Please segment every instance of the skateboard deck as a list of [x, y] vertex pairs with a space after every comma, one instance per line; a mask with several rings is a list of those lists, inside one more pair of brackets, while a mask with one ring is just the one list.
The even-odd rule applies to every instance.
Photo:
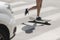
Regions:
[[46, 21], [44, 22], [40, 22], [33, 20], [34, 21], [29, 21], [27, 22], [34, 23], [41, 24], [48, 25], [52, 25]]

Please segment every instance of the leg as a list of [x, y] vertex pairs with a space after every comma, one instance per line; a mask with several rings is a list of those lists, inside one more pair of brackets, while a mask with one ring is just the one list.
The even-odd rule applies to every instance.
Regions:
[[42, 4], [42, 0], [36, 0], [37, 10], [37, 16], [36, 20], [41, 20], [41, 17], [38, 16], [40, 16], [40, 12]]
[[29, 11], [37, 8], [37, 6], [32, 6], [34, 7], [29, 8]]
[[41, 15], [40, 14], [40, 12], [42, 4], [42, 0], [36, 0], [37, 10], [37, 16]]
[[34, 6], [30, 8], [28, 10], [28, 7], [25, 11], [25, 15], [27, 15], [29, 11], [37, 8], [37, 6]]
[[39, 17], [40, 12], [42, 4], [42, 0], [36, 0], [36, 6], [34, 6], [30, 8], [25, 10], [25, 16], [28, 12], [29, 11], [37, 8], [37, 16]]
[[31, 7], [29, 10], [29, 11], [37, 8], [37, 16], [39, 16], [42, 4], [42, 0], [36, 0], [36, 6]]

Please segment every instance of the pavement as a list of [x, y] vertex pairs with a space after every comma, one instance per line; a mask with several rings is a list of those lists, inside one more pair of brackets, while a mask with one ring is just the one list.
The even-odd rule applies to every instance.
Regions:
[[[45, 25], [43, 26], [40, 24], [29, 23], [28, 21], [30, 20], [30, 17], [35, 18], [36, 18], [36, 10], [33, 10], [29, 12], [29, 15], [25, 16], [24, 13], [26, 8], [29, 8], [36, 5], [35, 3], [37, 3], [35, 1], [37, 0], [31, 0], [33, 1], [29, 0], [15, 0], [14, 2], [10, 2], [13, 13], [14, 14], [12, 14], [16, 21], [17, 26], [17, 30], [16, 35], [12, 40], [60, 40], [60, 7], [59, 3], [60, 5], [60, 0], [43, 0], [43, 2], [41, 10], [41, 17], [44, 19], [50, 20], [52, 21], [48, 22], [52, 24], [48, 26], [49, 25]], [[33, 32], [28, 34], [27, 32], [26, 34], [24, 30], [22, 30], [25, 26], [27, 28], [29, 26], [32, 27], [34, 26], [35, 27], [35, 31], [34, 29]], [[21, 24], [23, 23], [27, 24], [25, 25]], [[7, 2], [7, 1], [6, 0], [6, 2]], [[27, 26], [27, 25], [28, 25], [28, 26]]]

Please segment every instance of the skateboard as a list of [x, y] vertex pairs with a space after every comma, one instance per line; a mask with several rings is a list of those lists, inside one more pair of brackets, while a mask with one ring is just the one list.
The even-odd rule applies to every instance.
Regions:
[[52, 25], [48, 22], [52, 20], [48, 20], [44, 19], [40, 20], [39, 21], [34, 18], [31, 17], [30, 20], [32, 20], [27, 22], [39, 24], [48, 25]]

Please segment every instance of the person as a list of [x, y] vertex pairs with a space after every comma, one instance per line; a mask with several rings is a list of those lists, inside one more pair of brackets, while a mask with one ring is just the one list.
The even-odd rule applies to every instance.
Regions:
[[37, 9], [37, 15], [36, 20], [39, 20], [37, 21], [42, 20], [40, 16], [40, 12], [42, 5], [42, 0], [36, 0], [36, 6], [34, 6], [30, 8], [26, 8], [25, 13], [26, 16], [28, 14], [30, 10]]

